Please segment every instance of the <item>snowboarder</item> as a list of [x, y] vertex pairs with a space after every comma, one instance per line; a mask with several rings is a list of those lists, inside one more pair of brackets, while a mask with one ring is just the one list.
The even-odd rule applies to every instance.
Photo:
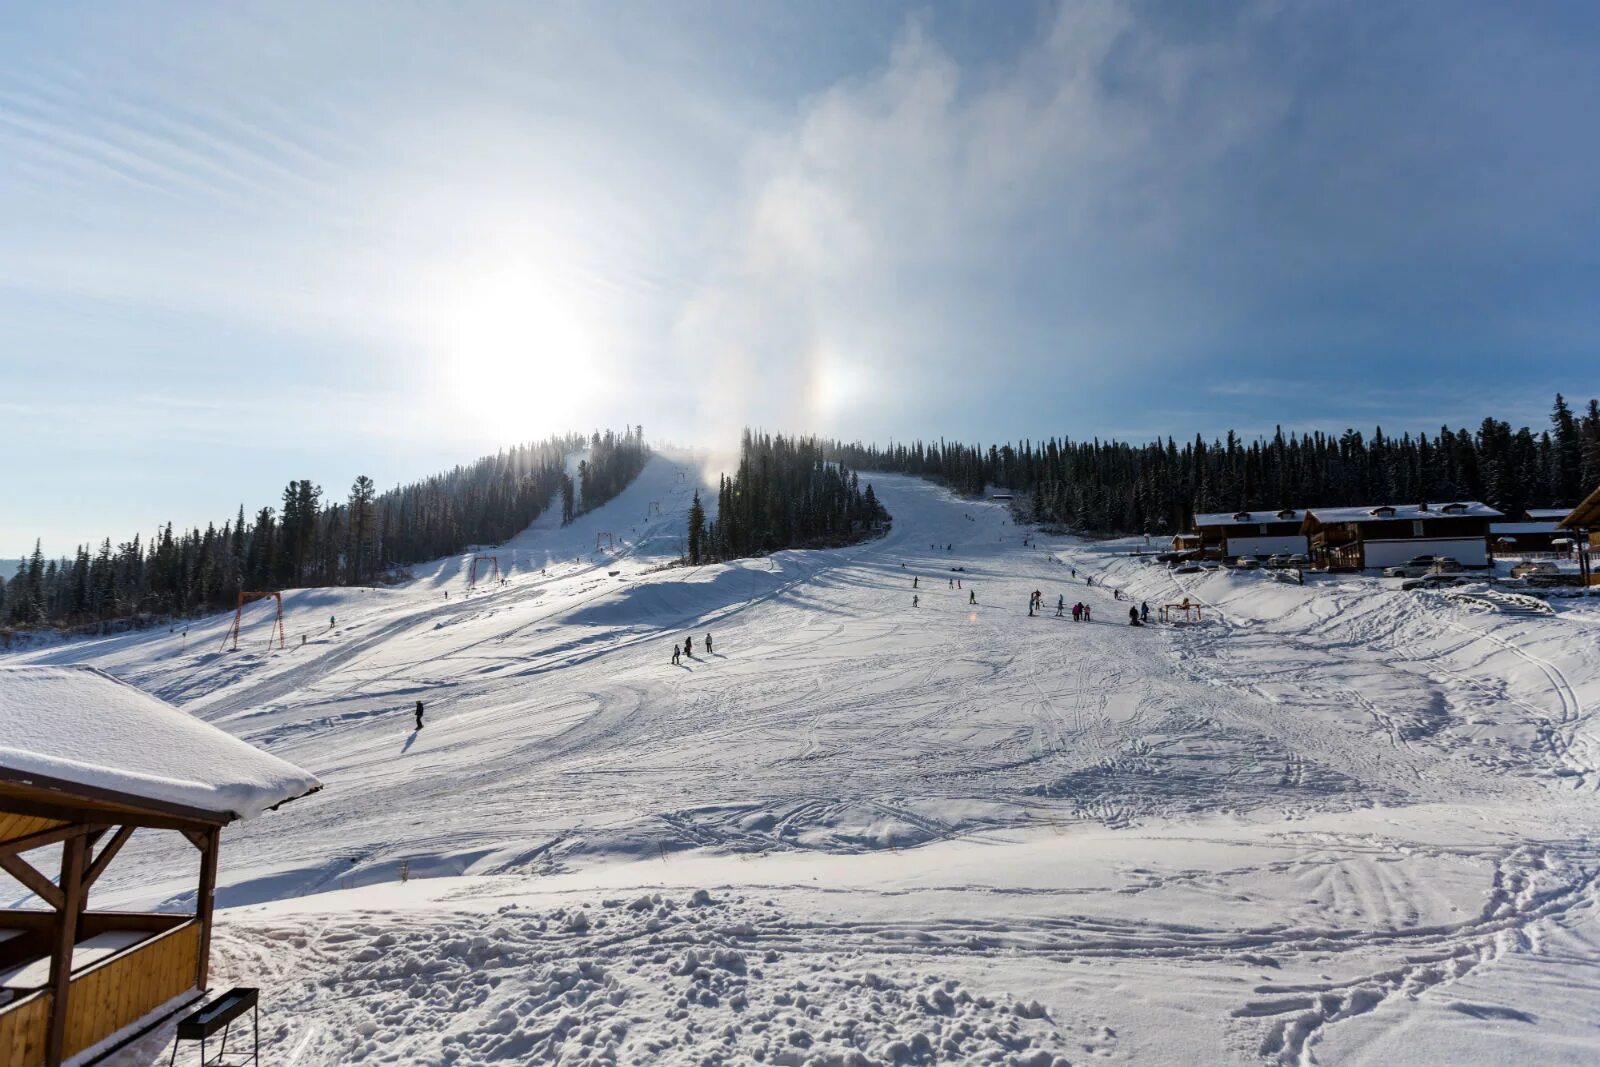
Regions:
[[919, 597], [914, 594], [913, 599], [913, 607], [915, 608], [919, 606]]
[[415, 727], [417, 731], [421, 730], [424, 724], [423, 720], [424, 704], [422, 700], [417, 700], [415, 704]]
[[975, 591], [969, 591], [969, 605], [975, 605], [976, 603]]
[[679, 645], [675, 643], [672, 654], [672, 665], [680, 665], [680, 660], [681, 650]]
[[1129, 612], [1130, 625], [1135, 626], [1140, 625], [1138, 610], [1130, 605]]
[[692, 636], [686, 636], [684, 643], [684, 654], [689, 658], [693, 658], [692, 645]]
[[1141, 618], [1143, 622], [1148, 623], [1150, 611], [1148, 602], [1146, 601], [1141, 603]]
[[1058, 617], [1063, 617], [1065, 609], [1064, 600], [1064, 595], [1058, 595], [1058, 604], [1055, 616]]
[[713, 641], [711, 633], [708, 632], [705, 638], [704, 642], [706, 654], [711, 655], [713, 651]]

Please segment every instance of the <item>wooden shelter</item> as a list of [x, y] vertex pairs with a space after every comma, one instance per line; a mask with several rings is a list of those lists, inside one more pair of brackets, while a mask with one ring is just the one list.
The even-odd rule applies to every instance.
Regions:
[[1560, 522], [1561, 529], [1573, 532], [1577, 544], [1582, 580], [1585, 585], [1600, 585], [1600, 575], [1594, 571], [1594, 557], [1600, 550], [1600, 486], [1598, 486]]
[[[70, 1058], [99, 1051], [198, 998], [206, 986], [221, 827], [321, 788], [315, 777], [99, 671], [78, 667], [0, 667], [0, 868], [35, 897], [39, 906], [0, 909], [0, 1063], [8, 1067], [55, 1067]], [[135, 831], [179, 834], [194, 849], [197, 891], [193, 913], [94, 910], [90, 892]]]
[[1477, 501], [1451, 502], [1308, 509], [1301, 529], [1307, 538], [1313, 563], [1331, 570], [1356, 570], [1401, 564], [1418, 555], [1450, 556], [1466, 567], [1489, 566], [1489, 528], [1492, 521], [1503, 517], [1501, 512]]

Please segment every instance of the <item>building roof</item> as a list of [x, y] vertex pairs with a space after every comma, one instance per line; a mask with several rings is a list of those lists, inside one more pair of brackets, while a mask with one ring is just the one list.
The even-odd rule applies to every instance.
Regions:
[[1528, 519], [1541, 521], [1546, 520], [1560, 520], [1568, 514], [1570, 509], [1562, 508], [1528, 508], [1524, 513]]
[[250, 817], [322, 787], [313, 775], [99, 670], [84, 666], [0, 666], [0, 778], [18, 783], [46, 782], [56, 790], [83, 789], [88, 796], [108, 796], [123, 802], [179, 807], [205, 813], [223, 822]]
[[1480, 502], [1472, 501], [1447, 501], [1437, 503], [1415, 504], [1363, 505], [1365, 506], [1308, 509], [1308, 513], [1324, 524], [1335, 523], [1414, 520], [1464, 517], [1497, 518], [1503, 517], [1503, 513]]
[[1258, 525], [1264, 523], [1289, 522], [1298, 522], [1303, 518], [1304, 512], [1293, 509], [1282, 509], [1278, 511], [1269, 511], [1197, 514], [1194, 521], [1196, 527]]
[[1600, 527], [1600, 485], [1562, 520], [1561, 525], [1569, 529]]

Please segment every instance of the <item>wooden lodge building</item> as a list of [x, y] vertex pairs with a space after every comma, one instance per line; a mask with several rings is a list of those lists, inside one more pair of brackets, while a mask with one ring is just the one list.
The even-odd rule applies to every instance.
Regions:
[[[68, 1059], [91, 1060], [202, 997], [206, 986], [221, 828], [321, 788], [315, 777], [125, 683], [89, 667], [0, 667], [0, 870], [36, 897], [37, 906], [0, 909], [0, 1066], [56, 1067]], [[92, 889], [135, 832], [178, 834], [194, 848], [196, 893], [194, 913], [97, 910], [91, 906]]]
[[1277, 511], [1261, 512], [1209, 513], [1196, 515], [1194, 524], [1202, 557], [1217, 559], [1246, 556], [1269, 556], [1282, 553], [1306, 553], [1307, 541], [1301, 529], [1305, 514], [1292, 508]]
[[1501, 512], [1477, 501], [1360, 507], [1318, 508], [1307, 510], [1301, 529], [1306, 537], [1313, 564], [1332, 570], [1358, 570], [1403, 564], [1414, 556], [1427, 554], [1452, 557], [1465, 567], [1488, 567], [1490, 524], [1503, 517]]
[[1561, 521], [1568, 513], [1568, 509], [1527, 509], [1517, 517], [1491, 523], [1489, 549], [1491, 556], [1524, 557], [1546, 555], [1567, 555], [1574, 536], [1561, 528]]

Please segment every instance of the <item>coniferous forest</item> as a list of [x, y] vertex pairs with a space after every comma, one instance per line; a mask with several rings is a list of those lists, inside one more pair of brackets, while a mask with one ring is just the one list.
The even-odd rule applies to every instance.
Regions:
[[717, 517], [706, 527], [697, 496], [689, 523], [687, 556], [690, 563], [741, 558], [783, 548], [835, 547], [857, 542], [880, 532], [890, 520], [869, 483], [863, 487], [857, 474], [826, 455], [828, 447], [815, 438], [760, 434], [747, 429], [742, 436], [739, 466], [733, 475], [720, 478]]
[[305, 478], [288, 482], [279, 507], [265, 506], [204, 529], [176, 530], [170, 523], [150, 536], [80, 547], [72, 558], [46, 559], [38, 543], [9, 582], [0, 581], [0, 621], [16, 626], [74, 626], [142, 615], [181, 616], [232, 607], [239, 591], [374, 583], [404, 567], [465, 550], [471, 545], [500, 543], [528, 526], [558, 495], [569, 502], [563, 519], [570, 520], [573, 487], [564, 467], [566, 455], [587, 445], [592, 450], [579, 469], [584, 508], [598, 507], [632, 481], [649, 456], [639, 427], [618, 434], [566, 435], [517, 446], [417, 482], [378, 493], [370, 477], [358, 476], [342, 501]]
[[1210, 443], [1198, 436], [1181, 444], [1171, 438], [1138, 445], [1111, 440], [1076, 441], [1060, 438], [988, 446], [921, 441], [884, 447], [829, 442], [824, 455], [852, 469], [905, 473], [925, 477], [972, 496], [994, 486], [1018, 494], [1023, 508], [1033, 520], [1100, 534], [1169, 533], [1188, 528], [1194, 513], [1462, 499], [1481, 500], [1511, 515], [1530, 507], [1571, 507], [1600, 483], [1600, 403], [1591, 399], [1580, 416], [1558, 394], [1546, 429], [1516, 428], [1504, 421], [1486, 417], [1475, 431], [1442, 427], [1435, 433], [1391, 435], [1378, 428], [1368, 437], [1353, 428], [1340, 433], [1276, 434], [1246, 442], [1233, 433]]

